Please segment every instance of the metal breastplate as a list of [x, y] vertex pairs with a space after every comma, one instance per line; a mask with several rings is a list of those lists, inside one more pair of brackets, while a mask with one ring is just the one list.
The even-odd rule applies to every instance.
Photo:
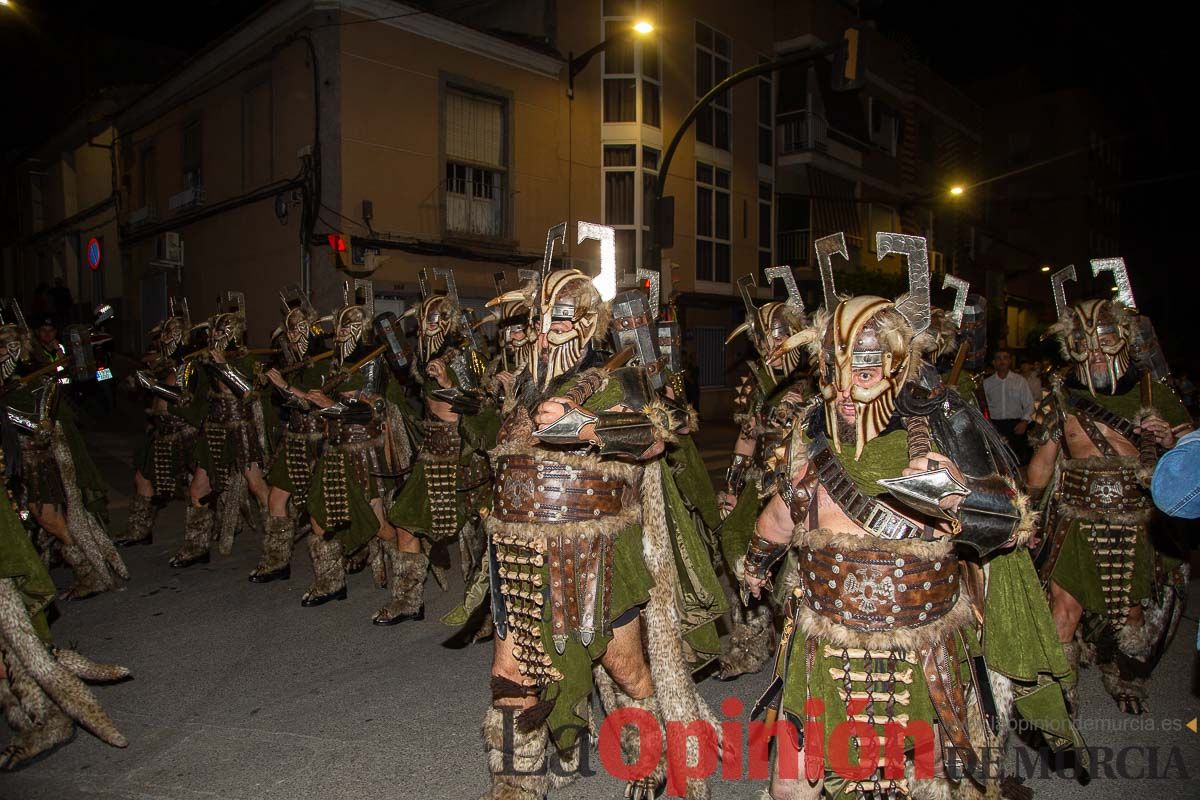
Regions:
[[881, 632], [927, 625], [949, 613], [959, 597], [958, 561], [952, 550], [940, 558], [927, 560], [910, 555], [902, 557], [891, 551], [872, 547], [850, 550], [830, 547], [812, 548], [801, 548], [800, 559], [805, 604], [815, 613], [835, 624], [863, 632]]
[[524, 522], [559, 523], [587, 521], [618, 514], [631, 503], [637, 503], [637, 492], [627, 483], [598, 471], [579, 468], [531, 455], [504, 455], [497, 460], [495, 517], [505, 522]]

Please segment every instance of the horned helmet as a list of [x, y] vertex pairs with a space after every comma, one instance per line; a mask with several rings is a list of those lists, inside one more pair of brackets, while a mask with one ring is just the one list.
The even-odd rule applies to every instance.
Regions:
[[163, 359], [171, 359], [184, 344], [185, 338], [192, 329], [190, 314], [186, 298], [181, 298], [177, 301], [173, 296], [168, 302], [168, 316], [152, 329], [151, 334], [155, 349]]
[[374, 306], [373, 283], [365, 279], [357, 279], [344, 282], [343, 305], [333, 313], [334, 359], [339, 363], [345, 363], [365, 341], [374, 315]]
[[29, 330], [18, 303], [15, 298], [9, 298], [5, 304], [7, 308], [0, 306], [0, 383], [7, 381], [16, 371], [21, 362], [28, 356], [31, 339]]
[[536, 340], [531, 322], [531, 310], [538, 275], [536, 271], [520, 270], [521, 277], [528, 280], [521, 289], [506, 292], [503, 287], [504, 273], [495, 273], [497, 296], [487, 302], [486, 307], [494, 309], [476, 323], [477, 327], [492, 321], [497, 325], [499, 345], [507, 356], [510, 369], [515, 372], [519, 372], [530, 363]]
[[[1122, 258], [1091, 260], [1094, 277], [1105, 271], [1112, 271], [1116, 284], [1116, 299], [1089, 299], [1067, 306], [1063, 282], [1077, 280], [1073, 264], [1052, 275], [1051, 282], [1058, 320], [1044, 335], [1057, 337], [1063, 357], [1074, 366], [1077, 380], [1094, 395], [1100, 390], [1110, 394], [1115, 393], [1118, 382], [1129, 369], [1132, 358], [1131, 344], [1137, 311], [1125, 264]], [[1089, 363], [1097, 356], [1102, 357], [1107, 375], [1103, 381], [1096, 381]]]
[[246, 320], [244, 294], [240, 292], [228, 291], [217, 302], [217, 312], [208, 320], [209, 340], [209, 348], [216, 351], [223, 351], [238, 346], [245, 334]]
[[297, 362], [303, 360], [309, 351], [314, 333], [320, 333], [317, 325], [318, 315], [307, 296], [297, 284], [290, 284], [280, 294], [283, 316], [282, 323], [273, 336], [291, 360]]
[[[877, 234], [877, 250], [880, 260], [890, 254], [906, 254], [910, 291], [894, 301], [876, 296], [837, 296], [832, 271], [832, 255], [849, 258], [843, 233], [817, 239], [815, 246], [823, 284], [825, 307], [815, 315], [812, 327], [793, 335], [777, 349], [781, 353], [807, 344], [811, 354], [819, 360], [818, 384], [824, 404], [826, 430], [835, 451], [841, 452], [837, 412], [838, 395], [847, 394], [855, 409], [855, 461], [860, 457], [867, 442], [879, 435], [891, 423], [900, 389], [917, 375], [921, 363], [916, 339], [930, 327], [929, 272], [926, 242], [923, 237], [881, 232]], [[858, 370], [880, 368], [883, 379], [869, 388], [855, 384], [855, 374]]]
[[780, 346], [792, 336], [806, 328], [805, 308], [791, 269], [788, 265], [765, 269], [765, 274], [771, 283], [778, 278], [784, 282], [788, 293], [787, 301], [772, 301], [756, 307], [753, 301], [754, 276], [744, 275], [737, 281], [746, 311], [746, 319], [726, 338], [726, 345], [743, 332], [747, 333], [764, 364], [773, 375], [777, 369], [784, 375], [790, 375], [799, 365], [803, 352], [798, 348], [781, 351]]
[[[451, 335], [458, 331], [462, 316], [453, 270], [434, 267], [430, 276], [423, 267], [418, 276], [418, 283], [422, 299], [419, 304], [408, 309], [401, 315], [401, 319], [415, 316], [418, 324], [417, 337], [418, 360], [424, 364], [437, 357]], [[431, 279], [442, 276], [447, 284], [445, 294], [436, 294], [431, 284]]]
[[[540, 302], [535, 312], [539, 322], [538, 357], [533, 360], [533, 376], [543, 390], [554, 380], [570, 371], [582, 360], [593, 341], [604, 336], [609, 324], [611, 313], [589, 275], [572, 268], [551, 272], [545, 277], [540, 294]], [[567, 331], [552, 331], [553, 322], [570, 321], [573, 327]]]

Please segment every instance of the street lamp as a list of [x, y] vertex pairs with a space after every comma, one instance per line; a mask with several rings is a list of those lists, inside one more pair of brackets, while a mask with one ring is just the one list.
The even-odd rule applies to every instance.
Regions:
[[1050, 272], [1051, 268], [1050, 265], [1043, 265], [1040, 269], [1041, 272], [1046, 273]]
[[653, 32], [655, 28], [651, 22], [643, 19], [636, 22], [623, 34], [606, 39], [576, 57], [573, 53], [568, 53], [568, 98], [573, 100], [574, 94], [574, 79], [587, 65], [594, 56], [605, 51], [612, 45], [630, 38], [635, 35], [646, 36]]
[[950, 194], [954, 196], [960, 196], [964, 194], [965, 190], [963, 186], [959, 185], [956, 185], [950, 188]]

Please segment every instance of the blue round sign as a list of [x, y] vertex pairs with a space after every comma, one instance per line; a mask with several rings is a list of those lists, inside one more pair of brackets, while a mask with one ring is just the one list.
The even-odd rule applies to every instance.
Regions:
[[100, 266], [102, 255], [101, 245], [99, 239], [92, 237], [87, 245], [87, 259], [89, 266], [92, 270], [98, 270]]

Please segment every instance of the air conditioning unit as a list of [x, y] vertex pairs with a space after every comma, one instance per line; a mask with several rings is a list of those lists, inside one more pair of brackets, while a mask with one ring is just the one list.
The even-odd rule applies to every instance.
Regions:
[[146, 206], [130, 212], [128, 219], [130, 225], [135, 227], [158, 221], [158, 216], [156, 210], [153, 206]]
[[184, 261], [184, 244], [179, 232], [166, 232], [159, 236], [156, 243], [156, 262], [160, 262], [164, 265], [182, 266]]
[[205, 199], [205, 190], [199, 186], [193, 186], [169, 197], [169, 209], [175, 211], [190, 208], [202, 204]]

